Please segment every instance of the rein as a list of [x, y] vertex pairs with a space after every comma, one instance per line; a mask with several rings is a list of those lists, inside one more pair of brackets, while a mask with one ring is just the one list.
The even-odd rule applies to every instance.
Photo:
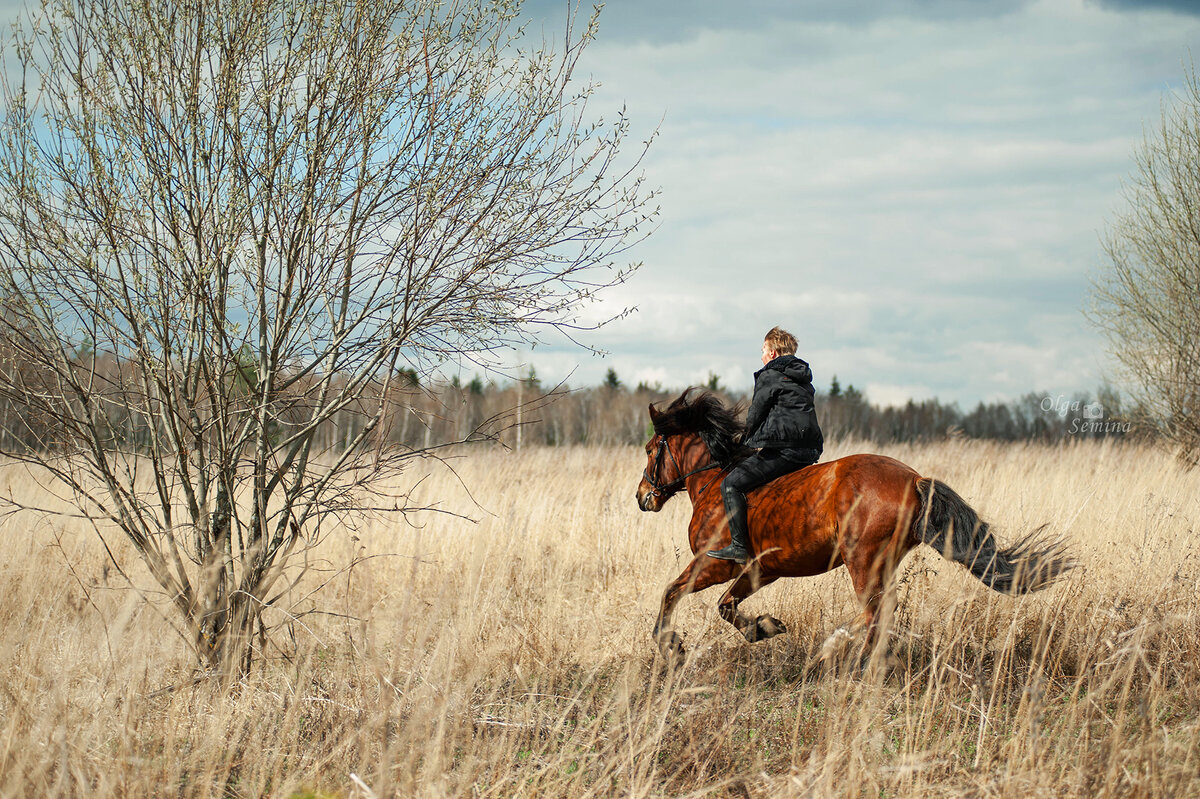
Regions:
[[[643, 470], [644, 478], [651, 488], [650, 494], [654, 496], [664, 495], [678, 488], [687, 478], [696, 474], [716, 468], [720, 468], [720, 464], [715, 460], [704, 466], [699, 467], [677, 477], [672, 481], [661, 484], [654, 478], [661, 473], [662, 468], [664, 451], [669, 454], [676, 471], [680, 470], [679, 464], [665, 437], [661, 437], [655, 457], [654, 476], [650, 474], [648, 468]], [[717, 478], [713, 478], [700, 490], [701, 495]]]

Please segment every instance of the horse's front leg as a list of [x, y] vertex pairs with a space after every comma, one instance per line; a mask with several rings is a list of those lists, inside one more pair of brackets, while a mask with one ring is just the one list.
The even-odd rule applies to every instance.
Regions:
[[676, 579], [669, 585], [664, 593], [653, 633], [660, 650], [665, 659], [681, 664], [684, 656], [684, 648], [680, 636], [670, 629], [670, 620], [676, 605], [683, 596], [730, 580], [741, 567], [733, 562], [713, 559], [704, 554], [696, 556]]

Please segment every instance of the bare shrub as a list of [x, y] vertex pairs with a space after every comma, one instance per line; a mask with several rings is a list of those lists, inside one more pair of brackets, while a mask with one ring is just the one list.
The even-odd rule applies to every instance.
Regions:
[[[553, 330], [574, 328], [577, 308], [629, 273], [613, 265], [652, 215], [633, 160], [619, 158], [628, 123], [589, 121], [586, 104], [590, 88], [572, 82], [573, 68], [595, 31], [595, 17], [555, 48], [539, 42], [527, 50], [514, 2], [349, 2], [245, 0], [217, 3], [145, 3], [128, 0], [43, 0], [6, 45], [18, 68], [6, 76], [0, 132], [0, 320], [8, 363], [0, 394], [9, 404], [3, 451], [40, 467], [63, 487], [103, 537], [115, 529], [127, 537], [175, 609], [202, 663], [230, 674], [249, 669], [256, 638], [266, 633], [262, 615], [296, 579], [288, 570], [338, 521], [371, 510], [404, 510], [409, 501], [382, 488], [415, 453], [390, 441], [382, 428], [407, 382], [456, 357], [487, 363], [490, 354]], [[497, 428], [482, 419], [456, 441], [487, 437]]]
[[1133, 390], [1141, 410], [1140, 416], [1181, 448], [1182, 457], [1194, 464], [1200, 455], [1200, 293], [1196, 292], [1200, 282], [1200, 79], [1191, 68], [1180, 91], [1164, 104], [1159, 125], [1147, 131], [1134, 156], [1136, 169], [1126, 189], [1127, 207], [1109, 225], [1104, 243], [1110, 266], [1093, 281], [1090, 318], [1107, 336], [1111, 350]]

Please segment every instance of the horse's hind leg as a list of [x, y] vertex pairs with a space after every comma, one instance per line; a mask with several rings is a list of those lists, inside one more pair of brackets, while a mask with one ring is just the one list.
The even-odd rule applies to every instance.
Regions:
[[905, 546], [903, 541], [898, 541], [899, 545], [880, 548], [868, 557], [865, 551], [856, 552], [845, 560], [856, 593], [862, 606], [862, 611], [850, 626], [848, 631], [841, 631], [843, 638], [848, 632], [853, 639], [862, 638], [863, 652], [870, 652], [874, 650], [878, 637], [883, 613], [887, 608], [895, 606], [896, 585], [892, 578], [897, 564], [912, 545]]
[[877, 564], [858, 564], [846, 561], [854, 589], [862, 607], [860, 614], [850, 624], [839, 627], [832, 632], [822, 645], [819, 659], [839, 658], [853, 651], [860, 653], [870, 653], [874, 650], [881, 607], [884, 596], [884, 570]]
[[754, 619], [750, 619], [741, 613], [738, 608], [740, 602], [756, 591], [775, 581], [776, 577], [760, 578], [753, 570], [742, 575], [724, 594], [718, 604], [718, 610], [721, 617], [740, 631], [747, 641], [751, 643], [778, 635], [786, 632], [786, 628], [782, 622], [769, 615], [761, 615]]
[[682, 597], [690, 593], [697, 592], [732, 579], [738, 566], [732, 562], [712, 559], [705, 554], [700, 554], [694, 558], [679, 576], [669, 585], [664, 593], [659, 614], [654, 627], [653, 634], [664, 657], [679, 663], [683, 660], [684, 650], [681, 639], [670, 627], [670, 619], [676, 605]]

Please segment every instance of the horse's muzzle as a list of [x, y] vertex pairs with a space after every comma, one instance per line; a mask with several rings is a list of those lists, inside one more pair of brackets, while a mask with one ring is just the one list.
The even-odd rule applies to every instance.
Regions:
[[641, 510], [645, 512], [655, 512], [661, 509], [655, 501], [655, 494], [651, 491], [647, 491], [643, 492], [639, 490], [637, 497], [638, 505]]

